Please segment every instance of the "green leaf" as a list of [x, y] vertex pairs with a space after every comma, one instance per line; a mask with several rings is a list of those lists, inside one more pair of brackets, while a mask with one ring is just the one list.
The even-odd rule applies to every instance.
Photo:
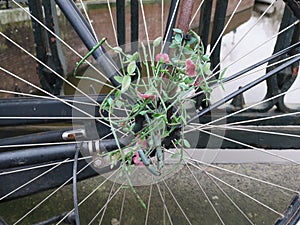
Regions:
[[134, 75], [134, 73], [136, 69], [136, 63], [137, 62], [133, 61], [132, 62], [131, 61], [127, 67], [127, 71], [129, 75]]
[[115, 104], [118, 108], [121, 108], [123, 106], [123, 102], [119, 100], [117, 100], [116, 99]]
[[122, 83], [123, 77], [119, 76], [114, 76], [114, 78], [118, 83]]
[[206, 62], [203, 66], [203, 70], [204, 74], [209, 74], [210, 72], [210, 68], [211, 64], [208, 62]]
[[219, 81], [222, 82], [224, 78], [224, 74], [226, 73], [227, 68], [224, 68], [221, 72], [220, 76], [219, 77]]
[[177, 44], [174, 40], [171, 45], [170, 44], [169, 48], [177, 48], [178, 46], [178, 42]]
[[113, 100], [110, 96], [107, 100], [107, 104], [110, 105], [113, 103]]
[[139, 58], [139, 53], [137, 52], [135, 52], [132, 56], [131, 60], [133, 61], [137, 61]]
[[181, 29], [175, 28], [172, 30], [176, 33], [182, 34], [183, 32]]
[[202, 58], [204, 62], [209, 61], [210, 60], [208, 55], [203, 55], [203, 57]]
[[194, 44], [192, 43], [196, 42], [196, 38], [191, 38], [188, 42], [188, 44]]
[[178, 158], [182, 155], [180, 153], [176, 153], [172, 155], [171, 158]]
[[162, 41], [162, 37], [160, 37], [156, 38], [153, 42], [153, 47], [157, 47], [161, 42]]
[[143, 116], [147, 114], [149, 112], [146, 110], [144, 110], [138, 113]]
[[187, 46], [183, 49], [183, 53], [186, 54], [192, 54], [195, 52], [188, 46]]
[[152, 115], [154, 119], [155, 118], [159, 118], [164, 117], [166, 116], [164, 114], [156, 113]]
[[118, 53], [122, 53], [123, 52], [122, 48], [121, 48], [118, 46], [115, 47], [111, 49], [114, 49], [112, 50]]
[[122, 85], [121, 92], [123, 93], [127, 90], [128, 90], [129, 87], [131, 83], [131, 77], [129, 75], [125, 75], [122, 80]]
[[131, 110], [132, 110], [133, 113], [137, 112], [139, 110], [140, 106], [138, 103], [134, 105]]
[[177, 43], [181, 43], [182, 39], [182, 36], [180, 34], [176, 34], [174, 38]]
[[183, 141], [184, 146], [188, 148], [192, 147], [191, 146], [189, 142], [185, 139]]
[[[115, 92], [115, 98], [119, 98], [121, 96], [121, 92], [118, 88]], [[120, 83], [121, 83], [121, 82], [120, 81]]]

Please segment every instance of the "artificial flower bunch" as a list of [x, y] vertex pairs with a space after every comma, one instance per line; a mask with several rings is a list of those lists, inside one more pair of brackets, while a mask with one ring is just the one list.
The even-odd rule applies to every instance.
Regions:
[[[119, 55], [121, 66], [121, 75], [114, 77], [121, 85], [111, 91], [101, 105], [100, 109], [100, 113], [110, 126], [117, 143], [120, 138], [129, 137], [131, 141], [126, 147], [120, 147], [115, 151], [111, 152], [111, 161], [113, 165], [121, 161], [123, 167], [126, 171], [130, 171], [131, 165], [144, 165], [150, 168], [149, 164], [156, 165], [153, 173], [159, 176], [163, 163], [163, 148], [175, 147], [179, 149], [190, 146], [189, 142], [185, 139], [182, 130], [186, 124], [189, 117], [185, 105], [190, 103], [194, 103], [194, 99], [198, 94], [204, 96], [204, 101], [208, 100], [212, 90], [207, 79], [211, 73], [209, 58], [204, 52], [204, 48], [200, 38], [195, 32], [191, 31], [186, 35], [179, 29], [174, 29], [174, 34], [171, 43], [165, 43], [161, 37], [156, 38], [152, 43], [145, 45], [141, 42], [141, 51], [133, 54], [127, 54], [119, 47], [112, 47], [107, 44], [109, 48]], [[182, 157], [182, 151], [178, 151], [178, 154], [173, 154]]]

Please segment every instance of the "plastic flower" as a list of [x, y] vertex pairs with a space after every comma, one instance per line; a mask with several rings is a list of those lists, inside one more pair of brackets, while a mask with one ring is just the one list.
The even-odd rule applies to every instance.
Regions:
[[140, 157], [138, 152], [137, 150], [134, 154], [133, 159], [133, 163], [138, 166], [142, 166], [144, 164], [142, 163], [144, 162], [140, 161]]
[[198, 77], [198, 79], [194, 82], [194, 86], [197, 86], [195, 87], [199, 86], [203, 79], [202, 77]]
[[164, 63], [170, 63], [170, 60], [168, 54], [164, 53], [160, 53], [156, 55], [156, 61], [158, 62], [162, 61]]
[[147, 100], [148, 99], [152, 99], [153, 101], [156, 97], [156, 95], [149, 94], [145, 94], [138, 92], [138, 95], [143, 99]]
[[186, 62], [186, 74], [187, 74], [191, 77], [196, 76], [196, 67], [192, 60], [191, 59], [187, 59]]

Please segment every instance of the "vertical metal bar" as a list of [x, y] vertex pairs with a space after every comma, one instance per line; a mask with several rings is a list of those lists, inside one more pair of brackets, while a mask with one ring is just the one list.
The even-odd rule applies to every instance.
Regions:
[[[56, 5], [55, 1], [52, 0], [50, 1], [51, 5], [51, 9], [53, 16], [53, 21], [54, 25], [53, 26], [55, 34], [58, 34], [56, 35], [60, 36], [59, 22], [58, 17]], [[67, 65], [64, 54], [62, 48], [62, 44], [58, 39], [56, 42], [57, 49], [56, 47], [57, 51], [57, 52], [62, 68], [64, 74], [68, 73], [67, 72]]]
[[[179, 7], [175, 7], [177, 6], [177, 1], [181, 1], [179, 0], [172, 0], [170, 6], [168, 17], [164, 39], [166, 42], [167, 43], [172, 41], [173, 29], [175, 26], [177, 20], [178, 10], [179, 12]], [[163, 52], [167, 52], [168, 46], [167, 44], [163, 50]], [[170, 31], [171, 32], [167, 33], [169, 29], [170, 26]], [[173, 14], [174, 16], [173, 20], [172, 21]]]
[[135, 52], [138, 51], [139, 30], [139, 1], [137, 0], [131, 0], [130, 5], [131, 3], [131, 52]]
[[[39, 60], [46, 63], [47, 59], [47, 40], [45, 31], [39, 24], [39, 23], [34, 20], [32, 20], [32, 24], [35, 42], [36, 44], [36, 55]], [[31, 14], [40, 21], [44, 21], [41, 0], [29, 0], [28, 3], [29, 9]], [[49, 92], [52, 92], [52, 88], [49, 84], [45, 78], [43, 71], [43, 67], [40, 63], [37, 67], [37, 72], [39, 76], [40, 82], [40, 83], [45, 90]]]
[[[63, 71], [59, 56], [58, 55], [57, 44], [55, 36], [48, 32], [48, 41], [51, 52], [51, 56], [47, 56], [50, 57], [55, 71], [60, 74], [63, 75]], [[48, 28], [55, 33], [54, 26], [54, 22], [53, 18], [57, 17], [56, 13], [56, 9], [54, 12], [52, 8], [50, 0], [43, 0], [42, 2], [44, 7], [45, 19], [45, 23]], [[51, 74], [53, 82], [52, 87], [53, 85], [53, 91], [52, 93], [56, 95], [60, 94], [60, 92], [63, 81], [59, 78], [53, 74]]]
[[126, 22], [125, 13], [125, 0], [117, 0], [116, 3], [116, 8], [117, 26], [117, 33], [118, 45], [121, 46], [125, 44], [126, 40], [126, 31], [125, 26], [126, 28], [125, 20]]
[[212, 10], [212, 1], [206, 1], [208, 0], [204, 1], [203, 5], [201, 8], [200, 19], [199, 24], [199, 28], [198, 30], [202, 41], [205, 49], [204, 50], [206, 51], [208, 43], [209, 43], [210, 25]]
[[[211, 46], [215, 46], [216, 43], [224, 28], [225, 21], [226, 17], [226, 13], [228, 4], [228, 0], [217, 0], [216, 4], [216, 8], [214, 17], [212, 35], [211, 42]], [[214, 68], [219, 64], [220, 58], [221, 41], [219, 41], [212, 54], [211, 55], [211, 62], [212, 68]], [[216, 71], [219, 71], [219, 65], [217, 69], [216, 67]]]

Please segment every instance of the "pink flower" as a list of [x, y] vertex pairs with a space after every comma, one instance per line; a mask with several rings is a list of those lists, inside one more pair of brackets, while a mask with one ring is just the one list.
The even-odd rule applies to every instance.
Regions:
[[200, 84], [203, 79], [204, 78], [200, 77], [194, 82], [194, 86], [196, 86], [196, 87], [200, 85]]
[[133, 160], [134, 164], [138, 166], [142, 166], [144, 164], [142, 163], [144, 162], [140, 161], [140, 157], [138, 152], [137, 151], [134, 153]]
[[146, 99], [150, 99], [154, 100], [156, 97], [156, 95], [147, 94], [139, 93], [138, 91], [138, 95], [143, 99], [148, 100]]
[[168, 54], [164, 53], [160, 53], [156, 55], [156, 61], [158, 62], [162, 61], [164, 63], [170, 63], [170, 60]]
[[187, 59], [186, 62], [186, 74], [187, 74], [192, 77], [196, 75], [196, 67], [192, 60], [191, 59]]

